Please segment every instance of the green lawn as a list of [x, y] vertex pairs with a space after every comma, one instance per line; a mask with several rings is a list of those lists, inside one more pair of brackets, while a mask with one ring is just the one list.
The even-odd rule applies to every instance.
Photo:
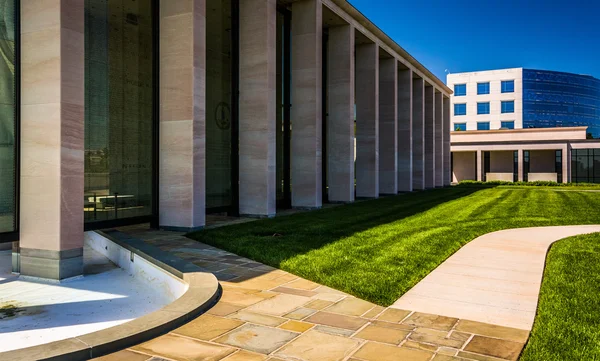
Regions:
[[520, 360], [525, 361], [600, 360], [600, 233], [573, 237], [555, 243], [549, 252], [534, 327], [529, 341]]
[[522, 188], [502, 187], [460, 186], [390, 197], [326, 209], [197, 232], [189, 236], [194, 239], [273, 266], [314, 281], [349, 293], [384, 306], [391, 304], [464, 244], [479, 236], [496, 230], [519, 227], [580, 224], [600, 224], [600, 193], [580, 191], [575, 188], [547, 189], [540, 187]]

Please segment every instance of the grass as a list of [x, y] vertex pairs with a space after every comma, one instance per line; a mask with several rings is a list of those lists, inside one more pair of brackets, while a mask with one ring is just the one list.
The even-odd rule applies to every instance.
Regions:
[[391, 304], [463, 245], [481, 235], [497, 230], [520, 227], [581, 224], [600, 224], [600, 193], [582, 191], [572, 188], [562, 191], [540, 187], [485, 187], [470, 185], [406, 194], [315, 211], [197, 232], [188, 236], [197, 240], [290, 272], [305, 278], [349, 293], [384, 306]]
[[600, 233], [573, 237], [562, 240], [553, 245], [548, 255], [539, 301], [538, 310], [530, 339], [521, 357], [520, 361], [535, 361], [539, 360], [550, 361], [573, 360], [600, 360], [600, 280]]

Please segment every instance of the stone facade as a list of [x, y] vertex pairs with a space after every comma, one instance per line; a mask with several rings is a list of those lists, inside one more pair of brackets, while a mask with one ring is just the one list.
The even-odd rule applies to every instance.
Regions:
[[[85, 202], [86, 216], [97, 211], [121, 223], [130, 221], [122, 213], [117, 217], [117, 203], [135, 210], [135, 189], [153, 184], [152, 199], [144, 198], [144, 209], [152, 209], [154, 226], [185, 232], [203, 227], [211, 194], [206, 190], [211, 179], [207, 169], [220, 166], [214, 160], [227, 162], [232, 174], [230, 195], [237, 216], [275, 217], [282, 186], [281, 174], [288, 174], [287, 185], [292, 208], [317, 209], [325, 202], [352, 202], [357, 198], [371, 198], [449, 184], [450, 165], [446, 158], [450, 140], [444, 127], [449, 124], [450, 89], [345, 0], [302, 0], [298, 1], [250, 0], [240, 3], [234, 35], [226, 24], [229, 15], [215, 21], [214, 14], [235, 10], [210, 7], [205, 0], [163, 1], [152, 24], [157, 30], [158, 52], [154, 69], [159, 89], [152, 89], [152, 81], [130, 81], [141, 77], [129, 62], [120, 63], [120, 71], [131, 70], [123, 79], [113, 76], [104, 80], [92, 77], [92, 81], [107, 82], [108, 95], [120, 99], [101, 100], [126, 107], [127, 88], [140, 92], [155, 92], [156, 113], [149, 108], [130, 115], [122, 108], [118, 127], [106, 130], [109, 146], [118, 141], [119, 154], [107, 154], [111, 162], [102, 176], [114, 183], [100, 201], [84, 192], [87, 161], [104, 161], [102, 148], [89, 154], [85, 144], [86, 103], [97, 100], [86, 92], [86, 30], [88, 26], [109, 26], [111, 20], [84, 21], [86, 7], [83, 1], [21, 1], [21, 106], [20, 243], [13, 249], [20, 250], [20, 272], [24, 275], [61, 280], [82, 274], [83, 227], [90, 228], [82, 210]], [[156, 141], [144, 155], [137, 148], [126, 151], [138, 129], [127, 124], [127, 119], [154, 117]], [[216, 129], [214, 121], [223, 132], [217, 134], [232, 134], [231, 160], [207, 147], [208, 129]], [[133, 1], [120, 32], [143, 32], [148, 37], [150, 19], [137, 16]], [[206, 38], [230, 36], [237, 61], [228, 69], [230, 55], [209, 48]], [[286, 113], [289, 118], [287, 161], [283, 159], [282, 120]], [[107, 46], [107, 57], [135, 43]], [[231, 97], [233, 103], [209, 106], [221, 97]], [[111, 122], [94, 113], [94, 126]], [[208, 89], [206, 81], [218, 81], [218, 89]], [[233, 94], [226, 93], [231, 78], [239, 81], [231, 86]], [[130, 54], [139, 59], [141, 50], [131, 48]], [[219, 181], [228, 172], [217, 169]], [[206, 64], [217, 64], [224, 69], [212, 69]], [[147, 67], [152, 57], [142, 57]], [[156, 162], [149, 162], [153, 151]], [[110, 74], [110, 66], [102, 74]]]

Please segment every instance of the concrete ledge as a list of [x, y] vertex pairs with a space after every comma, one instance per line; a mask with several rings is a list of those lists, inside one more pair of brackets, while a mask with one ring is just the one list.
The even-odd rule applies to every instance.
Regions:
[[192, 227], [181, 227], [163, 226], [158, 227], [162, 230], [174, 232], [189, 233], [201, 230], [205, 227], [204, 226]]
[[161, 309], [121, 325], [80, 336], [28, 348], [0, 353], [0, 360], [47, 360], [58, 361], [85, 360], [106, 355], [162, 335], [188, 322], [209, 309], [217, 302], [221, 294], [221, 288], [215, 276], [210, 273], [201, 272], [199, 266], [186, 262], [144, 242], [117, 231], [104, 231], [99, 233], [113, 242], [141, 257], [179, 278], [188, 285], [188, 289], [181, 297]]

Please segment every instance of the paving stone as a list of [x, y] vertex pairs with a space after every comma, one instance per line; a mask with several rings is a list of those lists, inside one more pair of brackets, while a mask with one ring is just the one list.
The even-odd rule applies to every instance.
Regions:
[[287, 343], [296, 337], [297, 334], [289, 331], [256, 325], [247, 324], [215, 340], [215, 342], [229, 345], [241, 348], [247, 350], [264, 354], [269, 354]]
[[239, 275], [227, 273], [225, 272], [213, 272], [214, 276], [220, 281], [228, 281], [239, 277]]
[[294, 288], [298, 289], [307, 290], [314, 290], [320, 286], [319, 284], [303, 279], [299, 279], [294, 281], [287, 284], [286, 283], [286, 287]]
[[398, 309], [388, 308], [387, 310], [377, 317], [378, 320], [395, 323], [398, 323], [405, 319], [411, 312], [411, 311], [402, 310]]
[[386, 309], [385, 308], [380, 306], [376, 306], [373, 308], [362, 316], [362, 317], [371, 319], [376, 317], [377, 316], [382, 312]]
[[447, 331], [451, 330], [458, 320], [458, 319], [449, 317], [430, 314], [425, 313], [421, 313], [415, 312], [406, 319], [402, 323], [415, 326]]
[[265, 300], [251, 306], [246, 309], [249, 311], [258, 313], [262, 313], [279, 316], [286, 314], [299, 307], [305, 304], [309, 301], [309, 298], [300, 296], [285, 294], [279, 294], [279, 295]]
[[417, 349], [434, 352], [438, 349], [438, 346], [427, 344], [417, 342], [409, 340], [405, 342], [400, 346], [405, 347]]
[[525, 343], [529, 336], [529, 331], [513, 328], [498, 326], [479, 322], [464, 320], [460, 320], [456, 326], [456, 330], [491, 337]]
[[417, 328], [409, 337], [409, 339], [419, 342], [434, 344], [440, 346], [444, 346], [456, 348], [461, 348], [466, 340], [459, 340], [449, 339], [447, 331], [440, 331], [431, 329], [421, 328]]
[[306, 304], [304, 307], [317, 310], [321, 310], [335, 303], [333, 302], [325, 300], [317, 299]]
[[456, 357], [460, 357], [462, 361], [463, 360], [467, 360], [486, 361], [507, 361], [504, 359], [488, 356], [472, 353], [469, 352], [459, 351]]
[[237, 327], [241, 326], [244, 322], [239, 321], [227, 318], [213, 316], [209, 314], [205, 314], [171, 332], [176, 334], [207, 341], [226, 333]]
[[380, 327], [372, 325], [369, 325], [363, 329], [359, 332], [354, 337], [363, 339], [368, 340], [392, 344], [397, 345], [403, 340], [404, 340], [409, 333], [409, 331], [406, 331]]
[[303, 333], [309, 329], [314, 326], [314, 324], [303, 322], [291, 320], [279, 326], [279, 328], [295, 332]]
[[466, 361], [462, 358], [461, 358], [453, 356], [441, 354], [436, 354], [432, 361]]
[[227, 357], [221, 361], [261, 361], [266, 360], [267, 356], [243, 350], [240, 350], [240, 351]]
[[271, 297], [268, 297], [259, 293], [248, 294], [246, 293], [237, 292], [229, 290], [225, 290], [221, 298], [220, 302], [226, 302], [234, 305], [246, 307], [253, 305], [266, 299]]
[[452, 331], [450, 335], [449, 336], [450, 339], [457, 340], [465, 342], [469, 340], [469, 339], [472, 335], [470, 333], [466, 333], [457, 331]]
[[258, 324], [268, 326], [275, 327], [280, 325], [286, 321], [285, 319], [273, 316], [261, 314], [250, 312], [244, 310], [230, 316], [230, 318], [236, 319], [244, 321]]
[[132, 348], [133, 350], [174, 360], [198, 361], [211, 360], [220, 360], [235, 351], [235, 349], [228, 347], [191, 339], [170, 334], [167, 334]]
[[390, 328], [400, 330], [404, 330], [411, 331], [415, 329], [416, 328], [415, 326], [403, 324], [393, 323], [382, 321], [375, 320], [371, 322], [372, 324], [381, 327]]
[[306, 290], [290, 288], [281, 286], [276, 288], [271, 291], [274, 292], [289, 294], [307, 297], [311, 297], [315, 295], [317, 293], [310, 291], [306, 291]]
[[317, 310], [306, 308], [299, 308], [289, 313], [284, 315], [284, 317], [292, 319], [299, 320], [303, 319], [317, 312], [315, 311]]
[[475, 335], [464, 349], [465, 351], [511, 360], [517, 360], [524, 345], [523, 343], [486, 337], [484, 336]]
[[362, 315], [374, 307], [375, 305], [366, 301], [352, 297], [348, 297], [331, 306], [327, 310], [327, 312], [337, 313], [352, 316], [360, 316]]
[[347, 296], [349, 295], [345, 293], [326, 286], [321, 286], [313, 290], [316, 292], [322, 294], [333, 294], [343, 296]]
[[210, 314], [217, 316], [226, 316], [236, 312], [243, 308], [242, 306], [235, 305], [224, 302], [219, 302], [209, 310], [208, 309], [207, 313]]
[[349, 355], [360, 345], [359, 341], [311, 330], [307, 332], [295, 340], [278, 351], [275, 355], [287, 360], [318, 361], [338, 361], [343, 359]]
[[356, 331], [333, 327], [321, 325], [319, 325], [315, 327], [317, 331], [334, 335], [348, 337], [352, 336], [355, 332]]
[[314, 323], [340, 328], [352, 330], [358, 330], [368, 322], [363, 319], [355, 317], [343, 315], [321, 311], [309, 317], [304, 321]]
[[111, 354], [95, 359], [95, 361], [144, 361], [149, 360], [150, 356], [142, 354], [128, 350], [123, 350], [118, 352]]
[[440, 347], [438, 350], [438, 354], [448, 355], [451, 356], [455, 356], [458, 352], [459, 350], [453, 348], [445, 347]]
[[[330, 301], [334, 303], [337, 302], [346, 297], [346, 295], [339, 294], [325, 293], [318, 293], [312, 298], [314, 299], [318, 299]], [[318, 289], [314, 291], [317, 293]]]
[[368, 342], [360, 348], [360, 350], [353, 355], [354, 357], [368, 361], [428, 361], [432, 358], [433, 353], [425, 351], [382, 344], [378, 343]]

